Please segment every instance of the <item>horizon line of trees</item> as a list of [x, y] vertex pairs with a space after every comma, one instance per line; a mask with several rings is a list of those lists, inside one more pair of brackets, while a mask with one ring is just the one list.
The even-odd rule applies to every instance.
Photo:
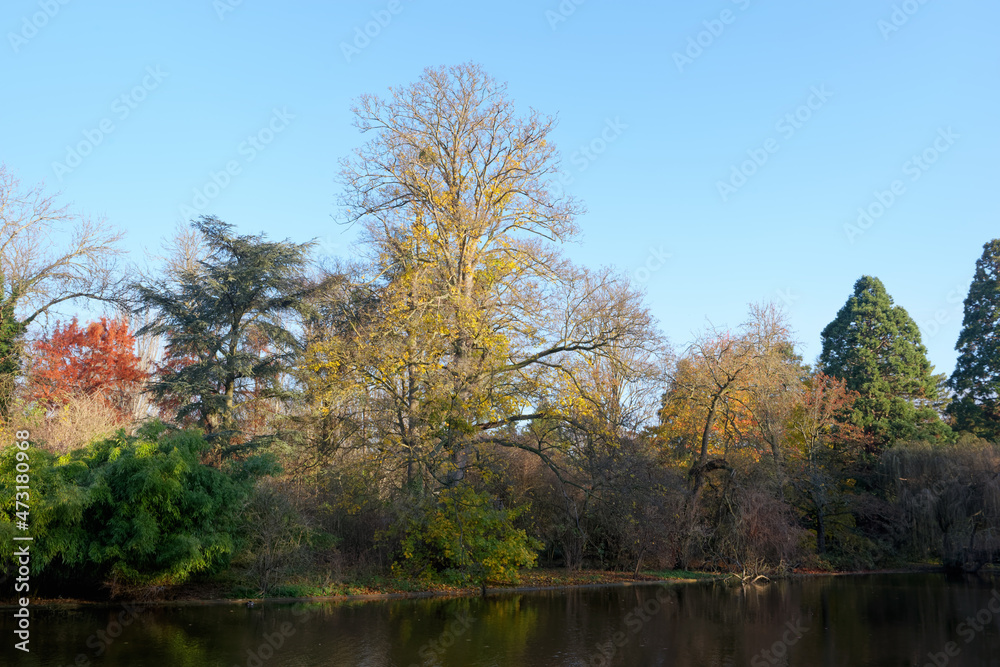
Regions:
[[[239, 234], [231, 223], [204, 216], [174, 239], [158, 273], [128, 282], [116, 270], [117, 236], [99, 224], [71, 215], [0, 168], [0, 417], [11, 432], [30, 424], [34, 443], [50, 453], [33, 462], [45, 484], [35, 529], [59, 537], [32, 567], [65, 564], [49, 581], [157, 589], [234, 567], [261, 593], [310, 574], [374, 572], [481, 585], [515, 579], [520, 568], [541, 562], [575, 568], [703, 567], [754, 575], [796, 567], [857, 569], [912, 559], [938, 559], [949, 566], [975, 569], [1000, 557], [999, 347], [1000, 239], [986, 244], [968, 295], [953, 376], [933, 375], [918, 327], [877, 278], [864, 275], [822, 335], [822, 352], [814, 369], [796, 353], [784, 314], [772, 304], [753, 305], [740, 328], [705, 330], [680, 354], [672, 352], [634, 286], [614, 270], [579, 267], [560, 254], [559, 245], [575, 235], [580, 205], [552, 184], [557, 165], [550, 116], [518, 114], [502, 85], [474, 64], [435, 69], [386, 97], [362, 96], [354, 108], [357, 128], [371, 139], [342, 163], [344, 223], [361, 225], [363, 257], [352, 263], [318, 266], [310, 259], [314, 245]], [[39, 316], [72, 298], [96, 298], [118, 305], [121, 315], [80, 325], [75, 319], [26, 344], [25, 331]], [[0, 538], [14, 529], [15, 452], [0, 451]], [[45, 229], [75, 228], [68, 250], [39, 243]], [[87, 525], [96, 515], [117, 528], [97, 535]], [[9, 538], [0, 549], [5, 570], [13, 563]], [[55, 499], [76, 499], [59, 511]]]

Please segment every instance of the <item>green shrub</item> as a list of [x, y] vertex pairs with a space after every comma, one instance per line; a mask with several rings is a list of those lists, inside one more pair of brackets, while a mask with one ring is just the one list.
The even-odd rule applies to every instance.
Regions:
[[[92, 584], [110, 581], [121, 586], [164, 586], [182, 583], [192, 575], [226, 563], [236, 547], [240, 514], [257, 476], [274, 468], [261, 458], [224, 471], [201, 463], [201, 455], [210, 447], [199, 430], [171, 431], [158, 422], [146, 426], [136, 437], [119, 434], [58, 458], [41, 450], [31, 450], [31, 533], [35, 538], [32, 561], [33, 572]], [[0, 535], [4, 536], [0, 557], [9, 566], [12, 562], [14, 522], [15, 450], [10, 448], [0, 453]], [[45, 572], [58, 559], [60, 572]]]
[[395, 567], [397, 573], [414, 574], [424, 579], [433, 579], [439, 576], [449, 583], [460, 584], [475, 583], [484, 587], [487, 582], [516, 583], [520, 568], [533, 566], [543, 545], [524, 531], [514, 527], [514, 521], [526, 508], [513, 509], [496, 507], [494, 499], [487, 492], [478, 492], [468, 485], [440, 490], [436, 501], [410, 522], [402, 542], [402, 557]]
[[[14, 552], [26, 542], [14, 542], [13, 536], [30, 536], [34, 538], [30, 543], [30, 567], [32, 575], [40, 575], [54, 560], [70, 567], [87, 559], [87, 536], [83, 520], [89, 504], [89, 471], [82, 461], [67, 461], [60, 463], [56, 455], [44, 450], [31, 448], [25, 452], [29, 468], [27, 484], [20, 484], [17, 468], [19, 448], [11, 446], [0, 451], [0, 563], [6, 573], [14, 572]], [[18, 529], [18, 522], [26, 518], [27, 530]], [[27, 486], [28, 490], [18, 492], [16, 486]], [[25, 503], [27, 507], [17, 505], [17, 501]]]

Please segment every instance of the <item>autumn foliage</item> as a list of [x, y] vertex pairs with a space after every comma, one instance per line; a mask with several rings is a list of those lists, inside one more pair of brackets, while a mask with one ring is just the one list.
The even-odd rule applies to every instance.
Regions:
[[98, 398], [116, 411], [123, 422], [129, 414], [130, 398], [146, 379], [146, 373], [140, 368], [140, 359], [135, 353], [135, 341], [125, 321], [102, 319], [80, 326], [75, 318], [68, 324], [56, 327], [51, 334], [34, 343], [32, 369], [29, 385], [29, 398], [38, 405], [52, 408], [66, 404], [75, 393]]

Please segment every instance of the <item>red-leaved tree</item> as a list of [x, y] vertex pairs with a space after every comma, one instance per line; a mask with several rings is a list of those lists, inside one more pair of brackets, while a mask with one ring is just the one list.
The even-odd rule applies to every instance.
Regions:
[[49, 408], [66, 404], [74, 393], [97, 397], [115, 410], [123, 422], [130, 416], [132, 398], [148, 376], [142, 369], [139, 358], [135, 353], [135, 341], [125, 321], [101, 319], [81, 327], [74, 316], [72, 323], [62, 326], [57, 325], [50, 335], [34, 343], [31, 377], [28, 392], [29, 398], [39, 404]]

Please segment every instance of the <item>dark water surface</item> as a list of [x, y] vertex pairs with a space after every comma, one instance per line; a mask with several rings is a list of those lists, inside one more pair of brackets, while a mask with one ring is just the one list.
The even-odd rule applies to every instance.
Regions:
[[840, 666], [863, 667], [1000, 666], [1000, 579], [923, 574], [850, 576], [797, 579], [751, 588], [710, 583], [598, 588], [478, 597], [300, 605], [260, 604], [251, 609], [233, 605], [87, 608], [80, 610], [32, 610], [30, 655], [14, 650], [12, 609], [4, 609], [0, 625], [5, 644], [0, 649], [1, 664], [33, 666], [94, 665], [141, 667], [205, 666], [288, 667], [327, 666], [495, 666], [670, 665], [687, 667]]

